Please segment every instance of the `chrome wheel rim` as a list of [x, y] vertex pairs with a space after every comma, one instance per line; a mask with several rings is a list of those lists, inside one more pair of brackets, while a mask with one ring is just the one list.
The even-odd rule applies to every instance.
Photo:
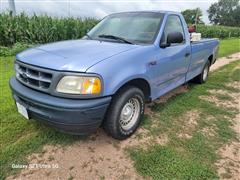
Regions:
[[123, 130], [127, 131], [131, 129], [135, 124], [137, 121], [139, 117], [140, 107], [140, 103], [137, 98], [132, 98], [128, 100], [128, 101], [124, 106], [121, 112], [120, 117], [120, 125]]
[[203, 80], [205, 81], [207, 79], [209, 68], [208, 64], [207, 66], [205, 66], [203, 73]]

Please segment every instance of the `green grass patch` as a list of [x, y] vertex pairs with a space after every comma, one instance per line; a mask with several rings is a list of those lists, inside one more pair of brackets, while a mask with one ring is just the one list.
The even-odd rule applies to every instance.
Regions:
[[[233, 87], [231, 88], [227, 85], [239, 80], [239, 71], [240, 63], [237, 61], [219, 69], [218, 71], [211, 73], [207, 83], [202, 85], [190, 84], [188, 86], [189, 91], [172, 97], [166, 103], [153, 103], [151, 109], [155, 115], [151, 118], [146, 115], [142, 128], [147, 129], [150, 137], [151, 136], [155, 137], [165, 133], [168, 137], [169, 141], [165, 146], [155, 145], [147, 148], [147, 150], [140, 146], [130, 149], [129, 148], [130, 155], [134, 161], [134, 165], [139, 173], [146, 177], [150, 176], [154, 179], [212, 179], [217, 178], [217, 172], [214, 164], [219, 158], [216, 152], [222, 145], [232, 140], [237, 140], [236, 134], [231, 127], [232, 125], [232, 119], [238, 114], [238, 109], [221, 106], [209, 101], [205, 100], [202, 97], [216, 96], [222, 100], [231, 102], [234, 99], [227, 93], [238, 92], [239, 90]], [[188, 127], [187, 121], [191, 120], [184, 116], [190, 112], [195, 112], [195, 125]], [[226, 95], [212, 94], [208, 90], [219, 90], [217, 89], [227, 91]], [[184, 138], [177, 135], [182, 134], [190, 134], [191, 138]]]
[[33, 45], [22, 43], [15, 43], [12, 47], [8, 47], [0, 46], [0, 56], [13, 56], [22, 51], [28, 48], [33, 46]]
[[146, 128], [150, 128], [151, 126], [151, 119], [149, 115], [145, 114], [144, 115], [144, 116], [141, 122], [141, 126]]
[[234, 99], [231, 97], [231, 96], [223, 94], [216, 94], [216, 96], [219, 100], [226, 101], [224, 100], [229, 101]]
[[189, 154], [178, 152], [176, 149], [169, 146], [165, 147], [155, 145], [150, 148], [146, 151], [141, 149], [139, 150], [134, 150], [129, 153], [135, 162], [135, 166], [137, 170], [143, 175], [152, 177], [154, 179], [212, 179], [217, 178], [216, 174], [215, 174], [213, 169], [209, 168], [206, 164], [200, 161], [193, 156], [189, 156]]
[[240, 52], [240, 39], [238, 38], [231, 38], [233, 39], [228, 39], [220, 40], [219, 53], [219, 57], [222, 57], [227, 56], [234, 53]]
[[240, 68], [239, 68], [234, 71], [233, 72], [231, 76], [231, 78], [235, 81], [240, 81]]

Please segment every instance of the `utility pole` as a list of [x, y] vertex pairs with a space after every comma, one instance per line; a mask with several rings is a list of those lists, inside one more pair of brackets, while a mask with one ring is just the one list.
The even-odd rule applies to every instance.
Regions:
[[197, 25], [199, 20], [199, 16], [198, 18], [199, 15], [198, 16], [199, 9], [200, 8], [196, 8], [196, 12], [195, 23], [195, 31], [197, 31]]
[[195, 24], [196, 26], [198, 22], [198, 9], [197, 7], [196, 11]]
[[13, 16], [17, 15], [16, 14], [16, 11], [15, 4], [14, 0], [9, 0], [9, 4], [10, 10]]

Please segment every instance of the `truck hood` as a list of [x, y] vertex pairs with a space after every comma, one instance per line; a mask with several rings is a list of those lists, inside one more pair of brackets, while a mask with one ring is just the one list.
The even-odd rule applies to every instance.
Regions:
[[22, 62], [38, 66], [56, 70], [71, 71], [82, 72], [86, 72], [88, 68], [101, 61], [121, 53], [138, 47], [138, 45], [125, 44], [121, 43], [108, 42], [93, 40], [69, 40], [67, 41], [63, 41], [44, 45], [33, 48], [28, 49], [20, 53], [16, 57], [16, 59]]

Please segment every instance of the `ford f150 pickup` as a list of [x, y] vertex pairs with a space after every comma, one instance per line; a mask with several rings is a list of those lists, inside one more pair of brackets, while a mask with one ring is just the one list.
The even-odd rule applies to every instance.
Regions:
[[179, 86], [191, 80], [203, 84], [207, 79], [210, 66], [215, 62], [217, 56], [219, 41], [215, 39], [202, 39], [196, 42], [191, 41], [186, 22], [180, 13], [164, 11], [142, 11], [140, 12], [126, 12], [109, 15], [102, 20], [81, 39], [64, 41], [43, 45], [29, 49], [17, 54], [14, 67], [17, 74], [10, 79], [10, 84], [17, 107], [19, 113], [28, 118], [39, 120], [52, 126], [61, 131], [76, 134], [87, 134], [94, 131], [101, 125], [108, 134], [117, 139], [125, 139], [134, 133], [137, 128], [144, 113], [145, 103], [152, 101]]

